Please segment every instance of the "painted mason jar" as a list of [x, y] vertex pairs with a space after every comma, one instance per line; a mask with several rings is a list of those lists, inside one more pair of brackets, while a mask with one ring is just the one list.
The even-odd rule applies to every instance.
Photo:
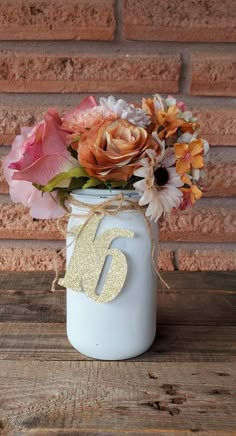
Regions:
[[[154, 340], [156, 332], [156, 296], [157, 280], [152, 258], [153, 241], [157, 247], [157, 224], [153, 225], [152, 238], [143, 214], [131, 206], [138, 203], [139, 195], [134, 191], [123, 191], [124, 201], [123, 206], [129, 206], [124, 210], [118, 210], [117, 197], [122, 191], [114, 191], [94, 189], [73, 191], [72, 198], [80, 202], [72, 205], [72, 211], [67, 230], [67, 269], [65, 277], [59, 282], [67, 287], [67, 332], [68, 338], [73, 347], [83, 354], [90, 357], [105, 360], [118, 360], [131, 358], [141, 354], [149, 348]], [[115, 207], [112, 214], [103, 213], [103, 204], [109, 200], [109, 204]], [[102, 205], [96, 212], [91, 208]]]

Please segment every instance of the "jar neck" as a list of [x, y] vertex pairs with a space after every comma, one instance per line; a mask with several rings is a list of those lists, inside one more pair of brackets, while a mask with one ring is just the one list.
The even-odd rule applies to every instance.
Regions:
[[[131, 202], [138, 203], [139, 198], [139, 194], [134, 190], [115, 190], [111, 191], [103, 189], [85, 189], [83, 190], [75, 190], [71, 192], [71, 196], [75, 201], [74, 205], [72, 201], [72, 208], [76, 208], [81, 207], [79, 203], [82, 203], [90, 205], [96, 205], [104, 203], [111, 200], [111, 204], [118, 205], [123, 198], [123, 205], [127, 206]], [[76, 202], [78, 200], [78, 205], [76, 207]], [[114, 204], [113, 202], [114, 199]]]
[[133, 190], [121, 190], [115, 189], [117, 190], [99, 189], [95, 189], [90, 188], [86, 189], [78, 189], [71, 192], [72, 197], [76, 198], [76, 196], [93, 198], [91, 197], [98, 198], [103, 198], [107, 199], [115, 197], [122, 194], [126, 198], [134, 198], [138, 199], [139, 195], [137, 191]]

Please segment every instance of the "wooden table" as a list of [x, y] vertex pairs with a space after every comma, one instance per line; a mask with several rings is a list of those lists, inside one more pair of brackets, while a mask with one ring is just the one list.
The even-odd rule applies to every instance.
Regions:
[[171, 286], [171, 290], [158, 290], [158, 321], [156, 341], [148, 352], [133, 360], [118, 362], [103, 362], [85, 358], [72, 348], [66, 338], [65, 317], [65, 292], [48, 293], [53, 274], [45, 273], [0, 273], [0, 280], [0, 330], [0, 426], [3, 434], [66, 435], [160, 435], [217, 435], [221, 436], [236, 435], [236, 282], [234, 273], [174, 273], [162, 274]]

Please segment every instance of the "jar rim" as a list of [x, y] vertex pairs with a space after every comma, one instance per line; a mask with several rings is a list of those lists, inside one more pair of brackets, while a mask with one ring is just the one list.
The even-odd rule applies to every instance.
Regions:
[[139, 197], [139, 195], [137, 191], [133, 190], [121, 190], [117, 189], [113, 190], [103, 189], [97, 189], [90, 188], [86, 189], [77, 189], [72, 191], [71, 194], [73, 196], [77, 196], [77, 195], [86, 197], [97, 197], [102, 198], [113, 197], [123, 193], [125, 197], [130, 197], [135, 198]]

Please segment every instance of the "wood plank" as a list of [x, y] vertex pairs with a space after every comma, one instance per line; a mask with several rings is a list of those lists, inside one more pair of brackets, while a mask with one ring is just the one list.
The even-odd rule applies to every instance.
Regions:
[[[17, 291], [25, 290], [29, 290], [33, 289], [41, 291], [49, 291], [51, 287], [51, 284], [55, 276], [53, 272], [8, 272], [2, 271], [4, 272], [0, 272], [0, 290], [19, 290]], [[58, 286], [58, 289], [62, 289], [62, 288]]]
[[[219, 290], [236, 291], [236, 276], [235, 272], [185, 272], [175, 271], [173, 272], [161, 272], [162, 277], [167, 281], [172, 290], [184, 289], [210, 290], [214, 291]], [[29, 290], [33, 289], [38, 290], [49, 290], [54, 276], [54, 272], [0, 272], [0, 290]], [[162, 289], [160, 282], [158, 287]]]
[[[168, 436], [193, 436], [195, 432], [199, 436], [236, 436], [236, 431], [232, 430], [224, 430], [224, 433], [222, 435], [222, 430], [203, 430], [193, 428], [192, 430], [177, 429], [165, 429], [155, 428], [148, 430], [143, 431], [136, 428], [133, 430], [126, 430], [122, 431], [119, 429], [111, 429], [107, 431], [98, 428], [96, 429], [85, 429], [75, 428], [67, 430], [63, 429], [63, 430], [58, 429], [51, 430], [39, 428], [41, 429], [39, 430], [32, 429], [28, 430], [24, 429], [24, 435], [45, 436], [56, 436], [54, 435], [65, 436], [69, 435], [72, 436], [96, 436], [100, 435], [105, 436], [113, 436], [118, 434], [120, 436], [130, 435], [139, 436], [149, 435]], [[23, 432], [14, 431], [14, 436], [21, 436]]]
[[130, 433], [137, 434], [175, 434], [180, 435], [185, 432], [194, 433], [200, 431], [216, 431], [223, 436], [236, 428], [235, 402], [236, 398], [236, 366], [231, 363], [182, 363], [168, 363], [154, 362], [150, 363], [130, 362], [28, 362], [0, 361], [1, 407], [1, 427], [7, 432], [24, 432], [34, 428], [40, 435], [40, 430], [78, 430], [80, 435], [95, 433], [98, 428], [98, 434]]
[[65, 299], [65, 291], [52, 293], [52, 292], [46, 290], [34, 289], [30, 290], [0, 290], [0, 318], [1, 322], [41, 322], [45, 323], [54, 322], [65, 322], [66, 318]]
[[[169, 290], [158, 290], [157, 307], [158, 324], [219, 325], [236, 325], [236, 291], [204, 291], [196, 289], [194, 291], [190, 289], [179, 289], [175, 291]], [[45, 323], [54, 322], [65, 322], [66, 315], [65, 298], [65, 292], [58, 292], [52, 293], [46, 290], [34, 289], [28, 289], [26, 290], [0, 290], [0, 318], [1, 322], [41, 322]]]
[[[157, 325], [157, 336], [151, 348], [147, 352], [133, 360], [138, 361], [151, 362], [155, 361], [162, 362], [221, 362], [226, 361], [231, 362], [236, 361], [236, 326], [191, 326]], [[82, 355], [71, 346], [66, 336], [66, 328], [65, 324], [57, 323], [53, 324], [29, 323], [0, 323], [0, 360], [27, 360], [70, 361], [93, 360]]]

